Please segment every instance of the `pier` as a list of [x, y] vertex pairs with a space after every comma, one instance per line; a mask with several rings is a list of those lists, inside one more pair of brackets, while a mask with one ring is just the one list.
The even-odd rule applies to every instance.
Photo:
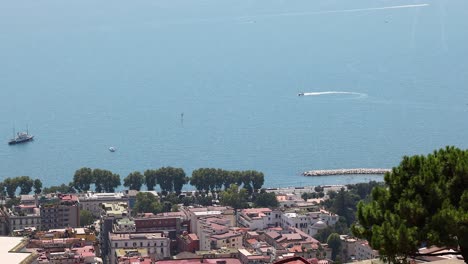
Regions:
[[320, 176], [339, 175], [345, 175], [366, 174], [384, 174], [388, 172], [391, 172], [391, 169], [375, 168], [356, 168], [352, 169], [342, 169], [320, 170], [313, 170], [307, 171], [302, 173], [303, 176]]

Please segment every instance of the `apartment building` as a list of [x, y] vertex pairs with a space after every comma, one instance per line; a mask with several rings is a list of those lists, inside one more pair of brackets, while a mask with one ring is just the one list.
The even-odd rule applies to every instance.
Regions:
[[54, 196], [48, 197], [43, 196], [39, 201], [40, 214], [41, 220], [41, 229], [45, 230], [57, 228], [72, 227], [80, 227], [79, 216], [79, 211], [80, 213], [78, 198], [77, 196], [69, 194], [59, 194]]
[[238, 215], [237, 220], [239, 226], [248, 228], [251, 230], [263, 230], [269, 227], [279, 226], [281, 222], [281, 211], [277, 210], [273, 210], [268, 208], [253, 208], [249, 209], [244, 209], [240, 211]]
[[106, 203], [107, 204], [111, 204], [128, 203], [128, 197], [123, 193], [102, 193], [89, 192], [78, 195], [80, 210], [86, 210], [92, 213], [94, 217], [99, 217], [102, 211], [102, 204]]
[[35, 205], [21, 205], [15, 206], [13, 210], [4, 208], [7, 216], [8, 228], [8, 234], [12, 234], [16, 231], [19, 231], [27, 229], [34, 229], [39, 230], [41, 227], [41, 220], [40, 209]]
[[170, 249], [170, 239], [163, 233], [109, 233], [109, 243], [108, 247], [110, 250], [109, 259], [109, 263], [114, 264], [118, 264], [118, 257], [117, 253], [119, 249], [132, 250], [138, 251], [138, 249], [145, 249], [148, 255], [153, 259], [159, 260], [167, 258], [171, 256]]

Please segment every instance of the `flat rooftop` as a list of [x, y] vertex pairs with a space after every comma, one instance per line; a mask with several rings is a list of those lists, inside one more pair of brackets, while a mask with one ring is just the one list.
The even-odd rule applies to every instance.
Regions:
[[29, 256], [32, 254], [30, 252], [22, 253], [18, 253], [8, 252], [10, 251], [17, 246], [22, 242], [23, 238], [19, 237], [0, 237], [0, 259], [5, 263], [19, 263], [24, 260]]

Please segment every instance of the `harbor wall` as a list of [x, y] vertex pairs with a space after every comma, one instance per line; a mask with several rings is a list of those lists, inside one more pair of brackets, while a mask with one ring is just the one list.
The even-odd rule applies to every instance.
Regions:
[[366, 174], [384, 174], [388, 172], [391, 172], [391, 169], [377, 168], [355, 168], [351, 169], [342, 169], [320, 170], [314, 170], [306, 171], [301, 174], [304, 176], [320, 176], [339, 175], [345, 175]]

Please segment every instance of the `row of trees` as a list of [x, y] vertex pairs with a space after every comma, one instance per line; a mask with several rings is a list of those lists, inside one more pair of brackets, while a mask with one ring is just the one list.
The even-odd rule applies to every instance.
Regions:
[[[260, 190], [264, 183], [264, 173], [252, 170], [242, 171], [229, 171], [221, 169], [209, 168], [201, 168], [193, 171], [191, 178], [187, 177], [183, 168], [163, 167], [158, 169], [147, 169], [143, 174], [138, 171], [133, 172], [123, 179], [123, 185], [129, 189], [140, 190], [145, 185], [148, 190], [154, 190], [158, 185], [163, 193], [169, 193], [174, 192], [179, 194], [185, 184], [189, 183], [201, 192], [214, 192], [229, 188], [230, 184], [236, 184], [247, 190], [249, 195]], [[78, 191], [89, 191], [94, 183], [95, 191], [99, 192], [104, 191], [111, 192], [120, 185], [120, 180], [118, 175], [106, 170], [85, 168], [78, 169], [74, 176], [73, 181], [70, 185]]]
[[37, 194], [42, 192], [42, 182], [38, 179], [33, 179], [28, 176], [18, 176], [20, 177], [7, 178], [2, 182], [0, 182], [0, 194], [3, 198], [6, 194], [11, 198], [14, 197], [18, 189], [20, 194], [30, 194], [34, 187], [34, 193]]
[[[180, 194], [184, 185], [188, 183], [196, 188], [200, 192], [217, 192], [228, 189], [231, 184], [235, 184], [245, 189], [249, 196], [258, 191], [264, 185], [264, 173], [252, 170], [242, 171], [229, 171], [221, 169], [209, 168], [202, 168], [192, 171], [192, 177], [188, 178], [182, 168], [163, 167], [158, 169], [149, 169], [142, 173], [138, 171], [133, 172], [123, 179], [123, 186], [133, 190], [141, 190], [144, 184], [148, 190], [154, 190], [158, 185], [163, 194], [174, 192]], [[108, 170], [83, 167], [77, 170], [74, 175], [72, 180], [68, 185], [64, 184], [42, 188], [42, 182], [38, 179], [33, 180], [28, 176], [23, 176], [12, 178], [7, 178], [2, 182], [0, 182], [0, 191], [3, 195], [8, 194], [9, 197], [14, 197], [19, 187], [21, 194], [29, 194], [34, 186], [34, 193], [50, 193], [57, 192], [68, 193], [94, 191], [99, 192], [114, 192], [116, 188], [121, 185], [120, 175], [114, 173]]]

